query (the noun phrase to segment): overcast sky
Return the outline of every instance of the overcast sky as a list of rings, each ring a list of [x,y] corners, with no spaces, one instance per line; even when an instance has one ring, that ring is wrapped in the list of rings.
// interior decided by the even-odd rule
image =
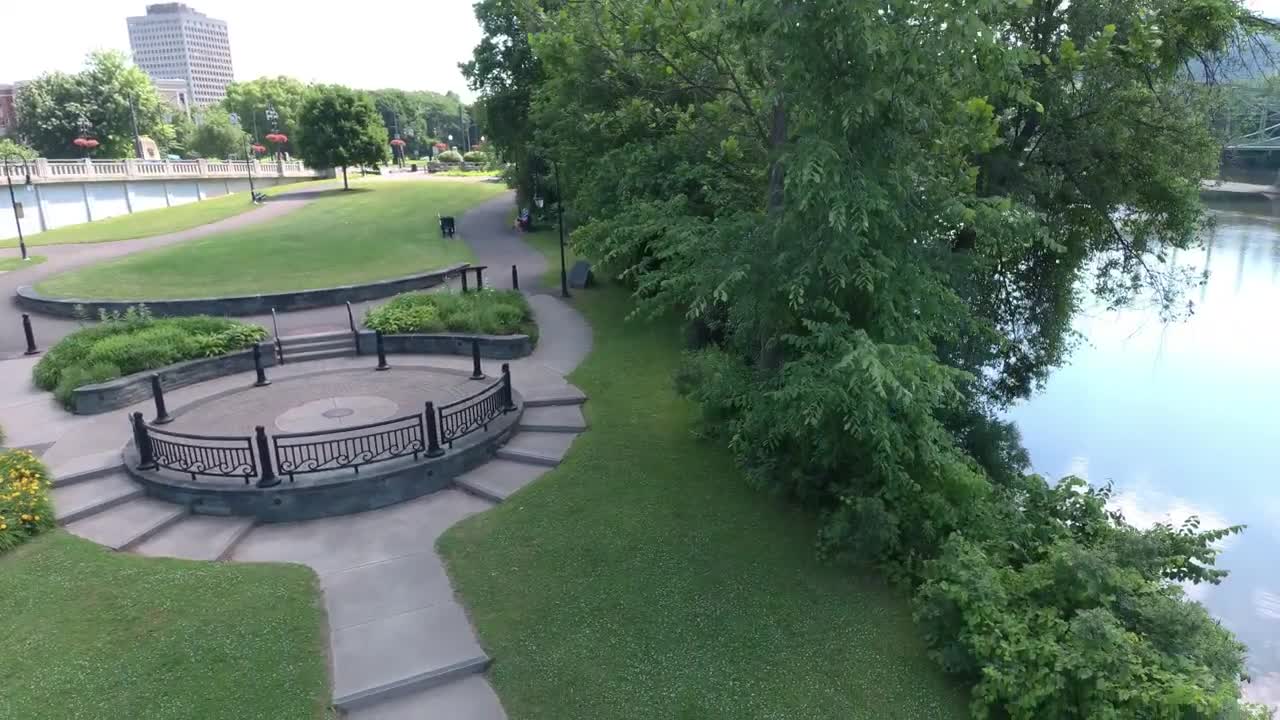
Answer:
[[[481,34],[472,11],[473,0],[270,0],[186,0],[188,7],[227,22],[236,81],[250,80],[265,75],[289,75],[308,81],[335,83],[369,89],[388,87],[456,92],[469,101],[473,97],[456,65],[468,59]],[[85,53],[101,47],[129,51],[126,17],[145,14],[146,0],[0,0],[0,83],[27,80],[49,70],[75,71],[81,67]]]

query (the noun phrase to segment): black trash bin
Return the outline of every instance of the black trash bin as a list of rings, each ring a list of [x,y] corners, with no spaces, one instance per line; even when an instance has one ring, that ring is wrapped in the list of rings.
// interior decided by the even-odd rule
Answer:
[[[440,226],[442,237],[447,237],[452,238],[455,233],[455,220],[453,216],[442,216],[440,219]]]

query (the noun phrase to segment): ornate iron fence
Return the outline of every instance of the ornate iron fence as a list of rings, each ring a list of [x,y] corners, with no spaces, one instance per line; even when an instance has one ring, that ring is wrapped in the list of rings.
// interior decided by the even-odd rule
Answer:
[[[376,423],[350,427],[335,431],[277,434],[272,437],[277,472],[294,480],[294,475],[351,468],[357,473],[360,466],[411,455],[415,458],[426,450],[423,414],[414,414]]]
[[[149,445],[150,457],[155,466],[190,474],[193,481],[200,475],[219,477],[240,477],[247,484],[259,474],[252,437],[192,435],[162,430],[151,427],[145,430],[145,442]]]
[[[504,363],[502,377],[491,385],[468,397],[440,407],[439,414],[440,441],[452,448],[453,442],[477,430],[486,430],[490,422],[513,409],[509,371],[508,366]]]

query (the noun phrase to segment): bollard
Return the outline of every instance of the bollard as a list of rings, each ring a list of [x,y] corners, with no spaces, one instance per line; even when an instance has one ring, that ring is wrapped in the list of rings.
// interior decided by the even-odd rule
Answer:
[[[461,289],[462,293],[468,292],[468,288],[467,273],[465,267],[461,272]]]
[[[473,371],[470,379],[477,380],[482,379],[485,377],[482,371],[481,364],[479,343],[478,339],[472,338],[472,349]]]
[[[477,291],[481,291],[484,289],[483,280],[483,275],[482,277],[483,269],[478,267],[475,268],[476,276],[476,287]]]
[[[265,369],[263,365],[260,345],[255,343],[253,347],[253,356],[257,378],[254,387],[263,387],[271,384],[270,380],[266,377]]]
[[[156,416],[152,423],[158,425],[166,424],[174,420],[167,412],[163,395],[161,380],[159,374],[152,374],[151,379],[151,385],[156,412]]]
[[[512,411],[516,409],[514,402],[512,385],[509,364],[504,362],[501,367],[504,382],[503,397],[504,402],[503,409],[504,413]]]
[[[374,370],[384,371],[390,368],[387,362],[384,345],[383,335],[381,331],[376,331],[375,335],[376,343],[376,348],[378,359],[378,364]]]
[[[280,480],[276,475],[273,467],[267,435],[263,426],[255,426],[255,437],[261,468],[261,477],[257,484],[259,488],[273,487],[280,484]]]
[[[39,354],[34,337],[32,325],[28,314],[22,313],[22,323],[27,347],[24,355],[30,355]]]
[[[428,401],[425,405],[426,424],[427,434],[427,444],[426,457],[431,458],[442,456],[445,452],[440,445],[436,410],[433,402]]]
[[[518,270],[517,265],[512,264],[511,268],[512,284],[513,289],[519,290],[519,281]]]
[[[158,468],[154,456],[154,449],[141,412],[135,412],[132,416],[132,422],[134,434],[135,444],[139,454],[139,470],[150,470]]]

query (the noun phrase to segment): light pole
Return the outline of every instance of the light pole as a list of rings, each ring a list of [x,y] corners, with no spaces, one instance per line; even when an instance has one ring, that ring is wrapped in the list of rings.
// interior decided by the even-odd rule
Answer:
[[[246,140],[245,151],[245,155],[248,171],[248,175],[251,194],[251,204],[256,204],[256,193],[254,185],[253,170],[253,162],[250,156],[250,147]],[[229,113],[229,120],[235,127],[240,128],[240,119],[237,113]],[[255,130],[256,128],[256,115],[255,117]]]
[[[17,228],[21,257],[25,261],[29,260],[21,225],[21,216],[19,206],[16,201],[12,183],[12,177],[9,170],[11,156],[7,154],[3,156],[3,165],[16,226]],[[32,186],[29,166],[26,159],[18,155],[13,155],[22,162],[25,176],[25,187],[28,191]]]
[[[561,296],[568,299],[570,295],[567,278],[563,210],[559,177],[558,164],[553,161],[553,168],[556,178],[558,227],[559,231],[559,244],[561,269],[560,273],[561,279]],[[535,205],[540,209],[544,208],[545,200],[541,194],[535,193],[534,199]]]

